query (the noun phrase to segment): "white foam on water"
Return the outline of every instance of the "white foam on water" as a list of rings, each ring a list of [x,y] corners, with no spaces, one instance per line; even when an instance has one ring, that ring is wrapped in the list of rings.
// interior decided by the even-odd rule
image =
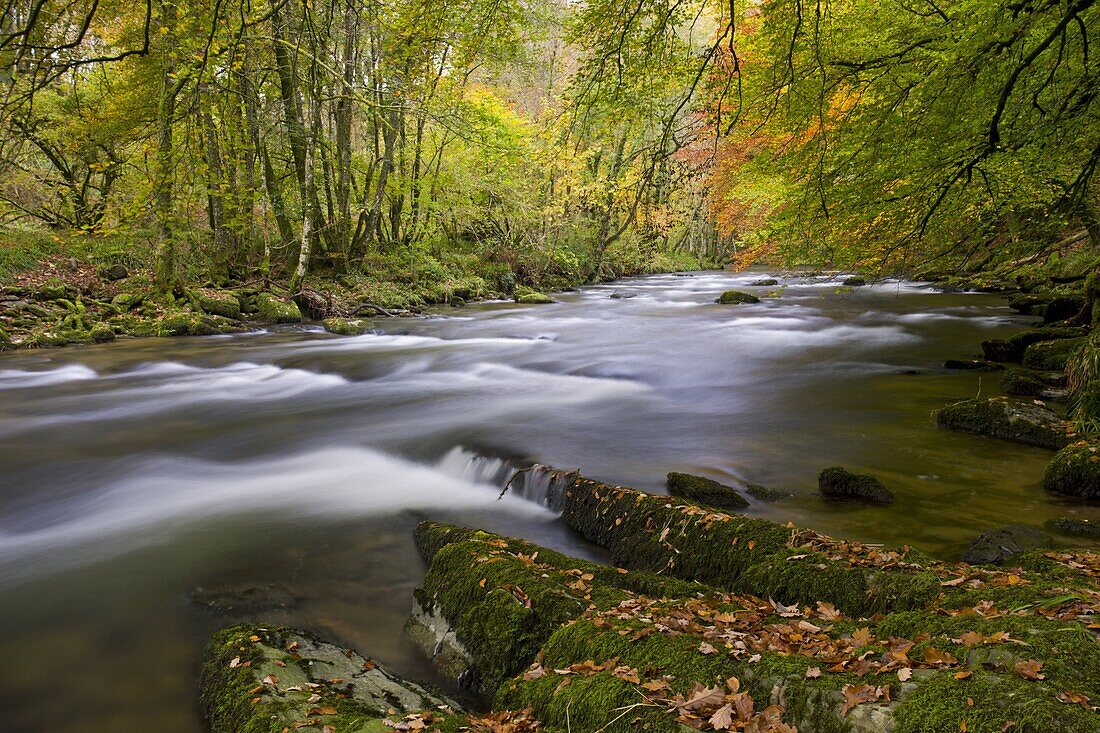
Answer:
[[[97,372],[89,367],[78,364],[72,364],[58,367],[53,369],[37,371],[17,370],[0,370],[0,390],[28,388],[61,384],[69,382],[93,379],[99,376]]]
[[[179,533],[206,523],[247,516],[252,524],[262,517],[289,523],[311,519],[340,520],[419,509],[500,510],[550,517],[543,508],[515,497],[497,498],[499,491],[485,485],[476,475],[461,476],[437,467],[426,466],[368,448],[344,447],[305,452],[292,456],[228,463],[173,457],[145,460],[127,477],[109,487],[74,500],[37,508],[21,522],[36,529],[0,532],[0,585],[49,570],[82,565],[170,541]]]

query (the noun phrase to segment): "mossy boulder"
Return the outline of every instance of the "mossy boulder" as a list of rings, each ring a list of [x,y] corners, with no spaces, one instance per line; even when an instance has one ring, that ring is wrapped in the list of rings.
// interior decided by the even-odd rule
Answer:
[[[326,319],[322,322],[326,331],[334,334],[346,336],[357,336],[369,332],[372,326],[372,321],[365,319],[351,319],[335,317]]]
[[[790,491],[781,489],[777,489],[750,482],[745,485],[745,493],[760,501],[769,503],[787,500],[794,497],[794,493]]]
[[[1100,523],[1092,521],[1088,519],[1075,517],[1062,517],[1050,520],[1046,524],[1047,528],[1065,535],[1100,539]]]
[[[0,350],[10,348],[12,345],[12,341],[10,336],[8,332],[2,327],[0,327]]]
[[[760,298],[752,294],[734,290],[729,290],[724,292],[716,299],[716,303],[725,305],[736,304],[743,304],[760,303]]]
[[[823,496],[832,499],[856,500],[876,504],[893,504],[894,496],[879,479],[873,476],[853,473],[839,466],[825,468],[820,474],[818,480],[819,490]]]
[[[128,311],[140,305],[144,299],[144,295],[137,293],[119,293],[112,298],[111,305],[122,311]]]
[[[76,296],[76,290],[66,285],[58,283],[49,283],[39,287],[34,293],[35,299],[42,301],[54,301],[64,299],[73,300]]]
[[[937,424],[943,428],[973,433],[1056,450],[1064,447],[1073,441],[1073,427],[1050,409],[1042,405],[998,397],[987,399],[968,399],[951,404],[936,413]]]
[[[96,343],[105,343],[115,340],[116,335],[111,326],[105,323],[100,323],[93,326],[89,333],[91,340]]]
[[[1046,490],[1061,494],[1079,497],[1086,499],[1100,499],[1100,444],[1088,441],[1078,441],[1061,449],[1048,465],[1043,478],[1043,486]]]
[[[298,305],[291,301],[284,300],[269,293],[260,293],[256,298],[255,303],[258,318],[262,321],[275,324],[290,323],[298,323],[302,321],[302,316]]]
[[[241,319],[241,305],[239,301],[234,295],[222,292],[196,291],[193,296],[194,303],[205,313],[232,319]]]
[[[1022,361],[1023,366],[1029,369],[1045,371],[1065,371],[1068,361],[1084,344],[1086,340],[1084,337],[1051,341],[1046,341],[1032,344],[1026,348]]]
[[[778,285],[779,281],[774,278],[762,278],[750,283],[750,286],[757,287],[773,287]]]
[[[403,721],[408,715],[425,723],[424,730],[454,731],[468,721],[457,704],[438,693],[414,683],[401,680],[376,661],[321,640],[304,631],[282,627],[236,626],[217,632],[207,646],[200,677],[200,705],[212,733],[280,733],[288,730],[381,733],[394,730],[385,720]]]
[[[514,292],[513,297],[514,301],[519,304],[550,304],[555,302],[552,298],[544,293],[539,292],[528,289],[521,289],[517,288]]]
[[[186,311],[176,311],[167,313],[156,320],[154,334],[161,337],[184,336],[200,336],[234,332],[240,330],[239,324],[228,318]]]
[[[667,476],[667,488],[670,495],[685,498],[702,504],[730,510],[740,510],[748,507],[750,503],[733,488],[708,478],[696,476],[684,473],[670,472]]]
[[[1025,351],[1030,345],[1040,342],[1079,338],[1087,334],[1087,329],[1074,327],[1064,328],[1044,328],[1025,331],[1014,335],[1006,339],[996,339],[983,341],[981,345],[986,359],[993,361],[1019,362],[1023,359]]]
[[[1011,525],[980,534],[970,543],[961,557],[962,561],[971,564],[1001,564],[1030,549],[1052,546],[1052,537],[1035,528],[1022,525]]]
[[[867,285],[867,282],[865,278],[861,276],[851,276],[844,279],[842,284],[847,287],[861,287]]]

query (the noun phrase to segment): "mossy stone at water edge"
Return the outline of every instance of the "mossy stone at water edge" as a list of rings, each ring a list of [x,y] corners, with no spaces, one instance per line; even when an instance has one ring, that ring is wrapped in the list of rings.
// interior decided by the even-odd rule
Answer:
[[[754,295],[740,291],[730,290],[724,292],[714,301],[719,304],[744,304],[759,303],[761,299]]]
[[[1079,338],[1035,343],[1027,347],[1023,355],[1022,363],[1025,368],[1044,371],[1065,371],[1068,361],[1084,344],[1086,340],[1083,336]]]
[[[513,298],[516,303],[521,304],[550,304],[555,302],[551,297],[543,293],[523,288],[517,288],[514,293]]]
[[[1043,486],[1046,490],[1062,494],[1088,499],[1100,499],[1100,443],[1088,441],[1078,441],[1060,450],[1048,465],[1043,478]]]
[[[1005,367],[998,363],[985,360],[956,360],[952,359],[944,361],[944,367],[948,369],[970,371],[1002,371]]]
[[[283,300],[269,293],[260,293],[256,298],[255,303],[259,319],[263,321],[276,324],[301,322],[302,316],[299,307],[293,302]]]
[[[1046,448],[1059,449],[1069,444],[1073,439],[1073,428],[1047,407],[1002,397],[986,399],[972,399],[960,401],[947,406],[936,413],[936,420],[939,427],[983,435]]]
[[[1067,327],[1065,328],[1045,328],[1026,331],[1014,335],[1006,339],[996,339],[983,341],[981,345],[986,359],[997,361],[1019,362],[1023,357],[1026,349],[1031,345],[1040,342],[1078,338],[1086,335],[1088,331],[1084,328]]]
[[[684,473],[670,472],[667,476],[667,488],[670,495],[689,499],[704,504],[724,509],[739,510],[749,507],[749,502],[733,488],[708,478],[696,476]]]
[[[280,733],[288,729],[319,733],[326,726],[341,733],[381,733],[394,730],[382,722],[387,718],[400,720],[407,714],[428,711],[439,719],[435,724],[442,731],[453,731],[468,722],[454,702],[418,684],[402,681],[376,662],[295,629],[249,625],[231,627],[214,634],[206,650],[200,678],[200,703],[212,733]]]
[[[323,325],[326,331],[334,334],[348,336],[356,336],[364,334],[371,330],[372,324],[371,320],[363,319],[329,318],[323,321]]]
[[[851,276],[843,279],[843,285],[847,287],[861,287],[867,285],[867,282],[865,278],[861,276]]]
[[[204,313],[238,320],[241,316],[241,303],[234,295],[227,293],[219,293],[215,294],[197,290],[192,296],[194,302]]]
[[[1067,395],[1061,388],[1065,386],[1065,375],[1058,372],[1041,372],[1015,367],[1011,367],[1005,371],[1000,384],[1002,391],[1009,395],[1043,397],[1047,399],[1063,398]]]
[[[841,467],[837,466],[824,469],[819,476],[819,490],[824,496],[834,499],[853,499],[876,504],[893,504],[894,496],[879,479],[873,476],[853,473]]]

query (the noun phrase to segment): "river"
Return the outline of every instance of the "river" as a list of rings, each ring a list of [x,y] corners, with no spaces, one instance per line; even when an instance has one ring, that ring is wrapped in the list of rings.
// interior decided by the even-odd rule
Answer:
[[[484,481],[488,455],[579,469],[594,478],[660,492],[668,470],[701,473],[732,484],[748,481],[795,491],[795,499],[776,504],[753,503],[749,513],[866,541],[911,545],[944,557],[954,557],[975,533],[1012,522],[1036,524],[1067,514],[1100,520],[1100,510],[1044,494],[1038,485],[1050,452],[936,429],[930,413],[951,399],[998,394],[999,375],[944,370],[942,361],[975,355],[980,341],[1021,331],[1032,319],[1015,316],[998,295],[941,293],[927,286],[892,281],[847,292],[825,277],[789,282],[758,305],[713,305],[722,289],[744,287],[763,273],[715,273],[637,278],[558,295],[555,305],[476,304],[423,318],[378,320],[371,335],[338,338],[306,326],[224,337],[134,340],[92,347],[0,355],[0,652],[7,661],[0,675],[1,728],[14,731],[195,733],[204,729],[195,703],[197,665],[206,636],[226,620],[194,601],[194,588],[273,587],[280,606],[262,617],[307,627],[384,661],[400,674],[425,677],[431,673],[400,632],[423,569],[411,535],[418,518],[429,517],[482,526],[597,559],[601,555],[565,530],[549,510]],[[877,474],[897,495],[892,508],[831,504],[814,496],[818,472],[836,464]]]

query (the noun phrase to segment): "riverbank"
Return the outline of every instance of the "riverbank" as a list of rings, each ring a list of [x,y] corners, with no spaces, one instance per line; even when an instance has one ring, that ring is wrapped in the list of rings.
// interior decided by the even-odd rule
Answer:
[[[611,554],[612,566],[593,564],[525,541],[451,525],[422,522],[416,537],[429,569],[406,630],[452,685],[474,691],[495,710],[492,718],[468,719],[458,704],[391,706],[388,717],[361,689],[360,675],[375,675],[375,663],[346,652],[357,668],[332,680],[315,670],[312,638],[290,630],[253,625],[232,628],[213,637],[204,665],[202,700],[215,733],[249,730],[468,730],[503,732],[746,730],[764,733],[855,731],[909,733],[1085,732],[1100,730],[1095,701],[1100,699],[1100,554],[1063,551],[1028,552],[1007,569],[937,562],[907,547],[896,550],[839,540],[790,526],[718,512],[700,505],[571,476],[559,495],[564,523]]]
[[[534,304],[550,301],[546,293],[592,283],[593,278],[581,262],[551,255],[541,263],[485,261],[474,255],[452,254],[441,260],[425,253],[368,257],[358,270],[309,276],[298,293],[290,293],[273,276],[258,269],[237,277],[198,272],[189,273],[171,292],[160,292],[153,284],[150,258],[137,256],[134,249],[87,237],[66,240],[27,235],[0,245],[0,350],[55,347],[104,342],[126,337],[200,335],[241,332],[275,324],[316,321],[335,334],[350,335],[368,331],[371,317],[416,315],[428,307],[498,299]],[[646,252],[623,246],[609,249],[598,281],[628,276],[701,269],[709,265],[686,253]]]

